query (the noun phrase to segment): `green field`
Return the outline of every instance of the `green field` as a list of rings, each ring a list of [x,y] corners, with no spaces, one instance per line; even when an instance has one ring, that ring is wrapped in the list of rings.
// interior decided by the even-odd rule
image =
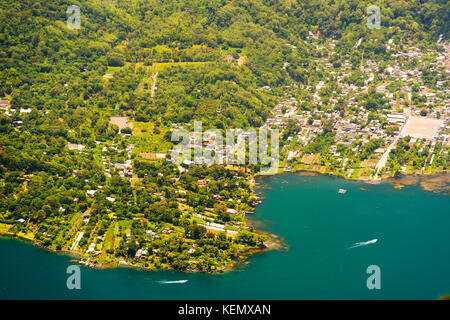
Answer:
[[[2,223],[0,223],[0,233],[4,233],[9,232],[7,231],[13,227],[13,225]]]
[[[160,132],[155,134],[154,129],[155,125],[153,123],[141,122],[133,122],[133,133],[130,142],[135,145],[135,152],[138,156],[140,152],[153,153],[166,153],[172,148],[172,144],[164,139],[164,134],[169,130],[166,128],[159,128]]]

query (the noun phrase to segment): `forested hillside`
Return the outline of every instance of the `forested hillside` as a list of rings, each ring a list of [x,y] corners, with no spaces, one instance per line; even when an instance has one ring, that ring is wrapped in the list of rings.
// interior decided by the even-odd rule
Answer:
[[[186,122],[194,118],[204,118],[217,126],[226,125],[257,126],[267,115],[268,108],[273,102],[269,96],[255,90],[263,85],[278,86],[291,83],[292,79],[305,82],[310,81],[312,65],[311,56],[318,53],[306,42],[309,32],[326,38],[333,37],[340,40],[338,48],[341,55],[353,55],[353,44],[361,37],[368,37],[360,48],[366,55],[375,54],[380,55],[378,42],[384,42],[393,37],[397,40],[436,40],[439,33],[448,34],[449,5],[447,1],[376,1],[381,9],[381,30],[370,30],[365,27],[367,17],[366,8],[373,3],[369,1],[262,1],[258,0],[240,1],[154,1],[150,0],[134,1],[6,1],[1,2],[0,67],[0,95],[12,95],[12,106],[32,107],[38,110],[50,109],[59,114],[66,108],[75,111],[80,107],[88,107],[84,112],[94,112],[93,107],[118,109],[146,120],[160,118],[164,121]],[[152,100],[149,90],[138,90],[139,84],[151,71],[151,66],[157,62],[169,63],[158,73],[162,80],[158,95]],[[66,27],[66,8],[74,4],[81,8],[81,30],[71,30]],[[103,77],[111,67],[118,73],[107,85]],[[233,63],[224,63],[226,54],[234,57]],[[178,67],[177,62],[200,62]],[[101,135],[101,121],[94,129]],[[284,61],[290,64],[286,71],[282,68]],[[241,67],[236,61],[242,56]]]

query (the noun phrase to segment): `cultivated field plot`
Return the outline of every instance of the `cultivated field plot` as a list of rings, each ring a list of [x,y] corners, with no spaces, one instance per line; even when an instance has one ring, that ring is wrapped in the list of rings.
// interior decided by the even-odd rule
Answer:
[[[130,122],[130,127],[133,127],[132,136],[130,142],[135,145],[134,152],[139,155],[142,153],[146,159],[151,159],[152,155],[149,154],[154,154],[156,159],[158,153],[167,153],[172,147],[172,143],[166,140],[164,136],[168,129],[166,128],[157,127],[155,132],[155,125],[151,123],[147,122]]]
[[[187,67],[194,66],[211,65],[215,65],[215,62],[211,62],[208,61],[204,62],[172,62],[156,63],[154,64],[157,71],[161,71],[175,66],[178,67]]]
[[[381,158],[374,157],[373,158],[365,160],[360,164],[361,168],[375,168],[378,163],[380,159]]]
[[[320,157],[320,154],[306,154],[302,157],[301,162],[308,165],[317,163]]]
[[[127,127],[133,128],[133,126],[130,122],[130,124],[128,124],[128,117],[122,116],[111,116],[110,121],[111,125],[112,124],[118,125],[119,129],[123,129]]]
[[[410,117],[402,130],[401,135],[402,137],[409,136],[416,138],[420,138],[431,139],[436,135],[440,127],[443,123],[443,120],[421,117],[414,117]]]

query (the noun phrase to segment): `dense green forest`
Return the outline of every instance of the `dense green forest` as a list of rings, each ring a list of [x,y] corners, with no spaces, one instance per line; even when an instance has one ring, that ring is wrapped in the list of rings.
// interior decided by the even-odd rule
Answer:
[[[368,38],[359,49],[365,51],[365,56],[374,55],[383,58],[378,42],[385,42],[392,37],[401,41],[408,39],[435,40],[442,32],[447,38],[449,6],[447,1],[333,1],[138,1],[89,1],[1,1],[0,50],[0,96],[12,94],[12,105],[56,112],[55,116],[73,112],[95,112],[96,108],[118,110],[144,120],[159,119],[165,122],[188,122],[193,118],[201,118],[208,124],[220,125],[258,126],[266,117],[274,99],[255,89],[265,85],[277,87],[294,81],[313,82],[311,71],[315,69],[311,56],[320,54],[306,41],[309,33],[339,39],[338,51],[342,59],[354,54],[352,45],[361,37]],[[157,96],[152,100],[149,90],[137,90],[140,82],[148,76],[148,67],[157,62],[173,63],[160,72],[161,84]],[[376,3],[381,9],[381,30],[370,30],[365,27],[367,18],[366,7]],[[81,30],[70,30],[66,25],[68,5],[78,5],[81,10]],[[115,77],[106,86],[102,77],[108,72],[108,67],[119,68]],[[224,64],[224,55],[229,55],[234,59],[245,57],[246,62],[239,67],[236,62]],[[95,134],[100,135],[105,131],[101,124],[94,124]],[[176,62],[213,62],[180,66]],[[285,71],[282,67],[285,61],[290,65]],[[72,128],[79,125],[74,121]]]

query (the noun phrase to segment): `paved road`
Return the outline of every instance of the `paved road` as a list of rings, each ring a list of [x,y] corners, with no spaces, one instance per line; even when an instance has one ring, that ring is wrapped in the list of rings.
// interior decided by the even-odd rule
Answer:
[[[398,142],[399,138],[404,136],[404,131],[406,127],[407,122],[410,120],[411,114],[411,113],[410,109],[407,118],[405,122],[400,129],[399,134],[389,146],[386,150],[381,158],[377,164],[375,168],[376,170],[375,176],[374,176],[373,180],[376,180],[378,176],[379,171],[383,169],[387,162],[389,158],[390,151],[395,147]]]
[[[378,173],[386,164],[387,163],[390,151],[395,147],[399,139],[399,137],[398,135],[385,151],[381,158],[376,166],[377,171],[376,176]]]
[[[206,229],[214,231],[222,232],[226,232],[227,234],[228,235],[233,237],[234,236],[239,232],[232,230],[226,230],[222,228],[218,227],[216,227],[209,225],[205,224],[207,225],[203,225]]]

